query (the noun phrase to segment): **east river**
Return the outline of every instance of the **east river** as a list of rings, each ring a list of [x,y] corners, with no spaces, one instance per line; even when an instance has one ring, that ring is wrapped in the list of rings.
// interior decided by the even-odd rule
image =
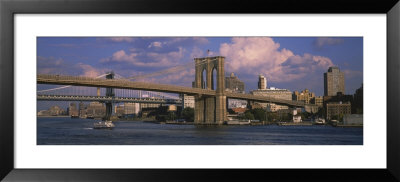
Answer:
[[[338,127],[314,125],[315,126],[283,126],[271,125],[249,126],[236,126],[232,125],[228,126],[207,126],[161,124],[149,123],[138,121],[118,121],[114,122],[115,126],[112,130],[104,129],[93,129],[93,124],[97,120],[85,119],[72,119],[68,117],[37,117],[37,144],[40,145],[363,145],[363,128],[342,128]]]

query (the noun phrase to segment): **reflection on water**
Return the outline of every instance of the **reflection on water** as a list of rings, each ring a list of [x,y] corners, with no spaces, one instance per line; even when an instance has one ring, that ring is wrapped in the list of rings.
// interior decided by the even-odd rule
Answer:
[[[206,126],[158,124],[141,122],[123,121],[115,122],[115,128],[111,130],[102,130],[92,129],[95,120],[83,119],[74,119],[59,117],[48,118],[38,118],[37,127],[37,144],[40,145],[363,145],[363,128],[339,128],[327,126],[278,126],[274,125],[260,126]]]

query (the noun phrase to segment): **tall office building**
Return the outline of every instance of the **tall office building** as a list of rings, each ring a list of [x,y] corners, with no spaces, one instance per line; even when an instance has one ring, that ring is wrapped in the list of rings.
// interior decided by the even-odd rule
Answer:
[[[264,78],[264,76],[260,74],[259,77],[258,85],[258,89],[262,90],[266,90],[267,88],[267,80],[265,76]]]
[[[338,92],[341,92],[343,94],[345,93],[344,74],[342,71],[341,73],[338,67],[329,67],[328,71],[325,73],[324,74],[324,96],[336,96]]]
[[[245,91],[245,86],[244,82],[243,82],[232,72],[229,77],[225,77],[225,89],[228,91],[238,93],[244,93]]]

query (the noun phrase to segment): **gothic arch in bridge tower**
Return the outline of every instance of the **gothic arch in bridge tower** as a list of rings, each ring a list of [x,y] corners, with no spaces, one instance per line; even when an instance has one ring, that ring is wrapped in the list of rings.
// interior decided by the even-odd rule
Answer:
[[[216,79],[217,73],[216,75],[217,71],[215,67],[213,68],[212,69],[211,74],[212,72],[211,79],[211,84],[212,88],[210,89],[215,90],[216,90],[216,81],[217,83]]]
[[[226,97],[224,93],[225,88],[224,67],[224,60],[225,58],[221,56],[213,57],[195,58],[195,83],[194,87],[199,88],[216,91],[216,96],[211,96],[197,95],[195,98],[195,124],[223,124],[223,122],[227,120]],[[206,75],[205,81],[203,75],[205,69]],[[215,80],[212,78],[214,77],[213,73],[215,69]],[[206,85],[205,88],[203,85],[204,81]],[[216,82],[216,87],[215,89],[214,82]]]
[[[207,89],[207,70],[205,67],[201,72],[201,88],[203,89]]]

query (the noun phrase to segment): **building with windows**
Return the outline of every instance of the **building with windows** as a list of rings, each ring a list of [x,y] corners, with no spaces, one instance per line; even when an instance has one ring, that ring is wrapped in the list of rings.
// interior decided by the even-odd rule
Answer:
[[[304,90],[300,92],[296,91],[293,92],[293,100],[298,101],[303,101],[307,104],[310,104],[312,99],[316,98],[315,97],[315,94],[312,92],[311,92],[307,89]]]
[[[247,102],[246,100],[232,99],[228,99],[228,108],[246,108],[247,106]]]
[[[79,105],[79,112],[78,110],[79,114],[79,117],[86,118],[86,114],[87,116],[86,111],[87,111],[86,108],[85,104],[82,102],[80,102]]]
[[[60,107],[56,105],[55,106],[51,106],[48,110],[42,110],[37,113],[37,116],[54,116],[65,115],[68,113],[65,110]]]
[[[182,107],[187,108],[194,108],[195,106],[195,100],[194,96],[191,96],[184,94],[184,104],[183,102],[184,106]]]
[[[266,90],[267,88],[267,78],[260,74],[259,77],[258,85],[258,89],[262,90]]]
[[[114,109],[116,115],[118,116],[116,117],[122,117],[124,114],[124,105],[116,105],[115,107],[115,111]]]
[[[285,110],[290,108],[287,106],[282,105],[278,105],[274,103],[266,103],[266,110],[269,112],[276,112],[280,110]]]
[[[251,91],[250,92],[251,94],[259,96],[263,96],[268,97],[285,100],[292,100],[292,92],[286,89],[280,89],[273,87],[268,88],[270,89],[264,89],[266,90],[259,89]]]
[[[124,103],[124,114],[127,115],[137,115],[139,112],[139,103]]]
[[[124,103],[123,105],[119,105],[115,106],[115,114],[119,117],[133,117],[138,115],[139,111],[139,103]]]
[[[67,108],[68,115],[71,117],[77,117],[79,116],[79,112],[77,107],[76,104],[77,103],[72,102],[68,105],[70,106]]]
[[[345,95],[341,93],[340,93],[335,96],[324,96],[323,98],[323,102],[326,108],[326,103],[333,102],[348,102],[353,103],[353,95]]]
[[[340,118],[345,116],[346,115],[351,114],[351,103],[349,102],[328,102],[330,103],[326,103],[326,112],[327,112],[326,116],[328,120],[334,119],[339,120],[340,120]]]
[[[239,93],[245,93],[245,86],[244,82],[243,82],[233,73],[231,73],[229,77],[225,77],[225,90],[230,92]]]
[[[323,107],[323,102],[324,100],[322,96],[317,96],[311,99],[311,104],[314,104],[318,106],[319,107]]]
[[[85,112],[87,117],[89,118],[93,117],[94,118],[100,118],[105,116],[106,114],[106,107],[103,103],[97,102],[90,102],[88,106],[86,108],[86,112]],[[82,117],[85,114],[81,114]]]
[[[302,119],[300,114],[298,113],[300,113],[297,109],[293,109],[292,112],[293,117],[292,121],[295,123],[303,122],[302,121]]]
[[[270,97],[271,98],[286,100],[292,100],[292,92],[286,89],[280,89],[273,87],[268,88],[267,85],[267,78],[260,74],[259,77],[258,84],[258,88],[259,89],[250,91],[250,94],[258,96]],[[283,106],[275,105],[270,105],[270,103],[259,103],[255,102],[264,108],[268,109],[267,106],[270,109],[276,111],[274,110],[284,109],[284,107]]]
[[[328,71],[325,73],[324,74],[324,96],[336,96],[338,92],[341,92],[343,94],[345,94],[345,90],[344,73],[340,71],[338,67],[329,67]]]
[[[273,87],[268,88],[270,89],[259,89],[251,91],[250,92],[251,94],[259,96],[263,96],[273,98],[285,100],[292,100],[292,92],[286,89],[280,89]],[[265,108],[269,107],[270,103],[257,103],[260,105],[264,108]],[[282,109],[284,108],[283,106],[275,105],[274,104],[273,108]],[[274,110],[276,109],[272,109]]]
[[[140,111],[142,111],[142,109],[147,108],[156,108],[160,107],[161,104],[155,103],[142,103],[138,104],[140,105]],[[142,98],[159,98],[157,97],[148,97],[148,95],[143,95]]]

